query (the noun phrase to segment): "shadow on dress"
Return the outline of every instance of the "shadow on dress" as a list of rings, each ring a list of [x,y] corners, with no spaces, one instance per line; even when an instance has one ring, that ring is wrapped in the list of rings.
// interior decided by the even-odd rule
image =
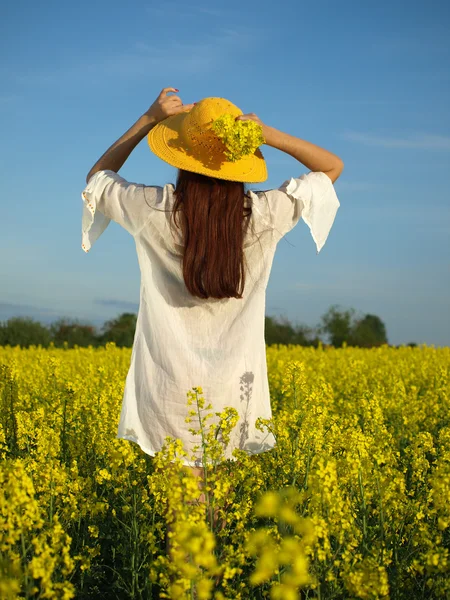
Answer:
[[[251,455],[259,454],[272,449],[274,445],[265,443],[263,440],[256,442],[248,442],[250,428],[251,402],[253,391],[253,387],[255,376],[253,372],[249,371],[245,371],[239,378],[241,407],[238,411],[239,418],[237,424],[230,433],[230,440],[228,446],[241,449]],[[192,450],[184,444],[184,450],[189,454],[186,458],[194,463],[194,466],[202,467],[202,456],[194,459]],[[125,435],[130,437],[139,444],[138,440],[138,436],[134,429],[129,428],[125,430]],[[227,447],[223,438],[222,430],[220,428],[216,434],[216,439],[223,444],[224,455]],[[189,442],[194,446],[200,443],[201,439],[198,434],[194,437],[191,431],[192,442]],[[224,410],[227,404],[220,406],[213,406],[211,409],[217,412]],[[193,427],[194,423],[190,423],[188,427],[200,432],[198,423],[197,428]],[[186,404],[186,417],[191,408]],[[210,422],[206,424],[206,430],[214,424]],[[166,433],[176,439],[176,433]],[[218,427],[219,421],[217,416],[215,426]],[[162,448],[153,452],[159,452]],[[197,452],[201,452],[200,448]]]

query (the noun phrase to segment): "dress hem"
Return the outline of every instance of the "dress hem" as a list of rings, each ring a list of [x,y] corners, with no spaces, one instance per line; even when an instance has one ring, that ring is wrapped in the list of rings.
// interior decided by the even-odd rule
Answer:
[[[123,439],[134,442],[140,447],[142,451],[151,456],[154,457],[156,453],[160,451],[156,451],[145,446],[136,438],[130,435],[116,435],[116,439]],[[198,468],[204,466],[195,464],[195,461],[184,459],[182,464],[183,466],[196,467]],[[271,448],[252,453],[250,452],[246,452],[251,456],[252,456],[266,452],[273,449],[275,446],[271,447]],[[231,460],[237,463],[237,459],[232,456],[224,461]]]
[[[126,435],[116,435],[116,439],[123,439],[134,442],[134,443],[138,444],[142,451],[151,456],[154,457],[156,453],[161,451],[156,451],[145,446],[136,438],[134,436]],[[195,461],[191,461],[184,458],[183,463],[183,466],[196,467],[200,466],[195,464]],[[230,460],[236,461],[237,459],[231,456]]]

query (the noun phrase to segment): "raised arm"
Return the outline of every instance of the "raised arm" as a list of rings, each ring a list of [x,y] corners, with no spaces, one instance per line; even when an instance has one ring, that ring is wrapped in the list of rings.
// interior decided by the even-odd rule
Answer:
[[[336,155],[314,144],[281,131],[265,124],[253,113],[245,114],[237,118],[243,120],[253,120],[261,125],[266,142],[266,144],[287,153],[292,156],[304,165],[311,171],[322,172],[328,175],[333,183],[335,182],[342,172],[344,167],[344,162]]]
[[[118,172],[138,143],[145,138],[148,133],[157,123],[174,114],[190,110],[194,104],[183,105],[179,97],[175,95],[168,96],[168,91],[177,92],[177,89],[168,86],[161,91],[159,95],[147,111],[113,144],[112,144],[93,166],[86,177],[86,183],[88,183],[91,176],[101,170],[109,170]]]
[[[292,156],[312,171],[321,171],[328,175],[332,181],[334,183],[343,171],[344,164],[341,158],[334,154],[310,142],[280,131],[264,124],[263,129],[263,134],[266,140],[266,144],[285,152]]]

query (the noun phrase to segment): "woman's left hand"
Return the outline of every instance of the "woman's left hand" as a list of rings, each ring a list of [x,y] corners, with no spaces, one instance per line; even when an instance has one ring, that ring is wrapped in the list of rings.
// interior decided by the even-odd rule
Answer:
[[[184,105],[179,97],[175,95],[167,95],[168,92],[177,92],[178,90],[174,88],[168,87],[163,89],[157,98],[148,110],[143,114],[149,117],[157,123],[161,122],[168,117],[179,113],[191,110],[194,104],[190,104]]]

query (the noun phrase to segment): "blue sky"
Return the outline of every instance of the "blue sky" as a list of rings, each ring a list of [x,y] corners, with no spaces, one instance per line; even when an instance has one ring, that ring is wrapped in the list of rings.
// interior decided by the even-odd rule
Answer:
[[[89,2],[65,3],[48,0],[44,3],[8,2],[2,13],[0,43],[2,52],[0,100],[2,213],[0,243],[0,321],[16,315],[29,315],[45,323],[64,315],[99,325],[124,311],[138,311],[140,275],[133,238],[113,222],[87,255],[81,248],[81,196],[87,174],[99,157],[148,109],[163,87],[174,86],[185,104],[213,95],[228,98],[246,113],[254,112],[267,124],[325,148],[343,158],[346,167],[334,186],[341,204],[327,242],[318,256],[307,225],[302,221],[279,243],[267,290],[266,315],[287,317],[293,323],[315,326],[331,305],[378,315],[386,325],[389,344],[415,343],[450,345],[450,196],[448,179],[450,167],[450,4],[443,2],[313,2],[284,1],[170,2]],[[175,181],[176,170],[152,154],[144,138],[118,172],[128,180],[155,186]],[[290,156],[263,145],[270,178],[263,184],[249,185],[250,189],[268,189],[309,171]]]

